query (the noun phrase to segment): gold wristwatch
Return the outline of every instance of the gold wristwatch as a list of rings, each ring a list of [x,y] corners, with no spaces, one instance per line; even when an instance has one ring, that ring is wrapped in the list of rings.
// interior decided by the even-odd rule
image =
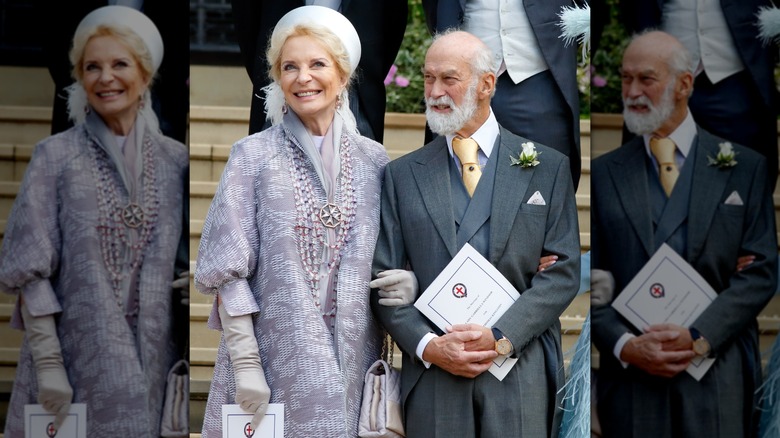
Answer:
[[[701,335],[697,329],[691,327],[689,329],[693,343],[692,348],[694,352],[698,355],[705,357],[709,356],[711,350],[711,346],[709,342]]]
[[[513,347],[511,341],[507,338],[496,328],[491,328],[495,339],[495,351],[500,355],[507,355],[511,353]]]

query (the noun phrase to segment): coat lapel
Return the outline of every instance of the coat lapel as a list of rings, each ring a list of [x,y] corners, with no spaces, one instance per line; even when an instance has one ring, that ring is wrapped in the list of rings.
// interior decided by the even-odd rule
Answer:
[[[691,190],[691,207],[689,213],[689,225],[688,235],[689,261],[695,261],[699,255],[706,239],[716,211],[719,204],[722,200],[725,188],[733,168],[721,168],[717,166],[708,166],[707,155],[714,157],[718,154],[718,139],[697,126],[697,132],[695,166]]]
[[[635,230],[647,253],[649,258],[654,252],[652,219],[649,208],[647,177],[644,171],[646,167],[644,146],[642,137],[637,137],[621,148],[626,148],[607,165],[620,200],[632,226]]]
[[[503,253],[511,233],[512,227],[523,199],[535,170],[533,167],[525,168],[518,166],[511,166],[511,154],[518,157],[523,139],[512,134],[504,128],[500,128],[500,141],[497,148],[493,153],[497,155],[491,212],[490,217],[490,261],[496,263]]]
[[[433,141],[434,147],[427,149],[427,153],[420,156],[416,162],[411,164],[411,170],[421,194],[422,200],[431,219],[452,258],[457,254],[456,234],[452,202],[452,197],[450,191],[449,160],[450,158],[444,137],[440,136]]]

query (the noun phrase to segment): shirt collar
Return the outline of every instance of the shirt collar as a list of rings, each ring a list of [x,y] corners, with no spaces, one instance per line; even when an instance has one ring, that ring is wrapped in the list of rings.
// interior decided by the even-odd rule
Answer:
[[[686,158],[689,153],[696,135],[697,134],[696,125],[689,109],[683,122],[667,137],[673,141],[684,158]],[[654,136],[651,134],[644,134],[643,136],[646,153],[652,157],[649,145],[649,141]]]
[[[480,151],[481,151],[489,158],[496,140],[499,135],[499,126],[491,107],[489,116],[483,124],[471,137],[473,139],[478,143]],[[454,154],[452,147],[452,139],[457,135],[454,134],[446,136],[447,146],[451,157],[457,158]]]

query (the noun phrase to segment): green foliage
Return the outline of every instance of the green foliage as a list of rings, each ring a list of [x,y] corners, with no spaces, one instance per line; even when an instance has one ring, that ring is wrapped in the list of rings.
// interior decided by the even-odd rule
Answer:
[[[610,21],[604,28],[598,50],[592,56],[593,71],[591,81],[592,85],[590,102],[592,113],[622,113],[621,84],[619,69],[622,59],[622,54],[628,42],[629,35],[625,27],[621,24],[618,12],[619,0],[606,0],[607,6],[610,12]]]
[[[579,104],[580,118],[586,119],[590,117],[591,81],[591,73],[590,75],[591,66],[588,58],[583,61],[581,53],[581,49],[578,53],[577,76],[577,81],[579,93]]]
[[[409,15],[403,42],[397,55],[395,62],[397,68],[396,77],[399,75],[409,80],[409,84],[403,87],[394,81],[386,86],[387,94],[386,111],[390,112],[413,113],[424,113],[425,107],[423,102],[424,90],[424,83],[421,71],[424,62],[425,54],[431,42],[432,38],[428,32],[425,22],[425,18],[421,0],[409,0]]]

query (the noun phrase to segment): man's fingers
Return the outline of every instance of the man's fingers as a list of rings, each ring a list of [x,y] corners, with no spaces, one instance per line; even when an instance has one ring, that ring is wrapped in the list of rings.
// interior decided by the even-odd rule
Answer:
[[[540,262],[538,267],[537,269],[538,271],[542,271],[547,268],[555,264],[558,258],[556,255],[551,255],[547,256],[544,256],[540,258]]]
[[[673,350],[671,351],[664,351],[658,352],[657,357],[658,361],[670,365],[682,362],[686,362],[695,357],[696,353],[691,350]]]
[[[451,327],[452,331],[445,336],[453,336],[459,341],[465,343],[470,341],[474,341],[482,337],[482,332],[478,330],[474,330],[456,331],[455,327],[461,325],[456,325]]]
[[[488,350],[486,351],[470,351],[464,352],[464,359],[469,362],[474,363],[484,363],[488,361],[491,361],[499,355],[493,350]]]
[[[483,327],[477,324],[469,323],[467,324],[453,324],[450,331],[453,332],[478,331],[482,331],[481,330]]]
[[[648,332],[674,331],[680,332],[678,331],[685,328],[678,325],[670,323],[663,323],[661,324],[656,324],[648,326],[645,331]]]
[[[655,340],[663,343],[675,340],[680,336],[679,332],[675,330],[656,330],[652,331],[648,331],[648,335],[652,336]]]

